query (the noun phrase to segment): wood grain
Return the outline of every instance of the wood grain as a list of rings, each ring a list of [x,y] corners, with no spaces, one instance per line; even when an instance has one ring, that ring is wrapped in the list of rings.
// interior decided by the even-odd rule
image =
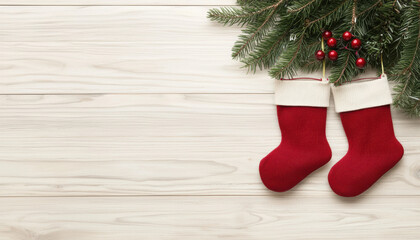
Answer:
[[[126,240],[149,239],[226,239],[248,240],[259,239],[420,239],[420,227],[418,223],[420,216],[420,197],[372,197],[348,199],[338,198],[331,193],[326,197],[297,197],[292,194],[287,196],[253,197],[143,197],[87,198],[0,198],[0,239],[5,240],[39,239],[44,240],[107,240],[122,239]]]
[[[230,49],[239,33],[239,28],[222,28],[206,19],[207,7],[2,7],[0,11],[0,21],[4,23],[0,26],[1,42],[0,68],[2,72],[0,84],[0,94],[48,94],[71,93],[272,93],[274,83],[265,72],[247,75],[245,69],[241,69],[241,64],[231,60]]]
[[[275,116],[275,108],[272,104],[273,95],[263,94],[126,94],[122,95],[24,95],[0,96],[0,130],[2,137],[0,144],[0,195],[7,196],[137,195],[271,195],[261,184],[258,173],[258,162],[280,142],[280,135]],[[396,131],[406,150],[404,160],[387,175],[366,195],[420,195],[419,163],[417,157],[420,151],[418,132],[410,130],[418,126],[419,120],[410,120],[394,111]],[[329,110],[327,134],[334,153],[333,161],[292,191],[304,196],[329,195],[330,191],[326,178],[329,168],[344,155],[347,149],[347,143],[337,114]]]
[[[210,21],[207,17],[207,11],[214,7],[200,6],[74,6],[2,6],[0,10],[0,26],[1,42],[92,42],[96,43],[107,42],[137,42],[139,46],[154,43],[164,43],[170,46],[200,45],[205,48],[209,42],[219,42],[225,39],[235,39],[239,29],[229,27],[223,28],[218,24]]]
[[[331,166],[347,152],[347,143],[338,115],[334,112],[332,103],[328,113],[327,135],[334,154],[331,162],[311,175],[291,191],[279,194],[268,191],[261,183],[258,173],[258,162],[281,141],[273,101],[273,81],[264,73],[246,75],[240,64],[230,59],[230,49],[240,32],[240,28],[224,28],[206,19],[208,9],[220,5],[234,5],[234,0],[5,0],[0,3],[0,211],[0,240],[63,240],[218,239],[420,239],[420,142],[419,119],[409,119],[400,112],[392,110],[396,133],[405,148],[405,155],[401,162],[361,197],[348,199],[337,197],[329,188],[326,177]]]
[[[274,82],[264,71],[256,74],[247,74],[238,62],[231,60],[230,49],[236,36],[234,35],[223,41],[210,37],[201,43],[187,44],[149,43],[145,44],[137,43],[111,43],[107,42],[63,43],[50,42],[40,43],[1,43],[0,48],[0,67],[1,71],[0,94],[53,94],[84,93],[272,93],[274,88]]]
[[[240,29],[228,28],[221,30],[220,26],[209,22],[205,17],[208,7],[35,7],[5,7],[0,10],[6,13],[3,20],[6,24],[0,27],[5,33],[0,46],[0,68],[2,72],[2,81],[0,81],[0,94],[123,93],[273,93],[274,82],[265,71],[247,75],[246,69],[241,68],[241,64],[230,59],[230,49],[238,34]],[[31,34],[31,42],[24,41]],[[321,73],[315,73],[310,75],[320,77]],[[163,13],[166,17],[153,17]],[[28,9],[23,14],[21,9]],[[34,19],[28,23],[27,18]]]
[[[236,4],[236,0],[1,0],[0,5],[13,6],[40,6],[44,5],[55,6],[61,5],[66,6],[101,6],[105,5],[120,6],[142,6],[146,5],[159,6],[166,6],[170,5],[179,6],[211,5],[213,6],[232,5]]]

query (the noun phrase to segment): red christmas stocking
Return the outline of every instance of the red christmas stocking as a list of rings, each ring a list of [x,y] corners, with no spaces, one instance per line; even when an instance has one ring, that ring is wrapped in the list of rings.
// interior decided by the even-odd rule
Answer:
[[[337,112],[339,112],[346,135],[348,139],[349,148],[347,154],[336,164],[331,168],[328,178],[331,187],[334,192],[340,196],[351,197],[361,194],[371,186],[383,175],[395,165],[402,157],[404,152],[403,148],[394,135],[393,125],[391,117],[390,104],[392,101],[386,76],[382,76],[382,79],[366,82],[350,84],[332,88]]]
[[[330,87],[326,81],[308,80],[303,81],[293,80],[286,80],[278,81],[276,88],[275,101],[277,105],[277,115],[282,137],[280,145],[265,157],[260,163],[259,171],[262,181],[267,188],[274,191],[282,192],[291,189],[308,175],[328,162],[331,157],[331,151],[325,135],[327,106],[329,105]]]

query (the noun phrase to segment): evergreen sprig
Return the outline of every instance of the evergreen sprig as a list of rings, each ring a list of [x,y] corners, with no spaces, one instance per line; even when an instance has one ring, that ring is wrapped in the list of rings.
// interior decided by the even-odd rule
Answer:
[[[420,116],[420,22],[420,2],[415,0],[295,0],[237,0],[238,7],[225,7],[218,9],[211,9],[208,13],[208,17],[212,20],[227,25],[238,25],[244,28],[232,50],[232,57],[241,61],[248,70],[254,72],[258,69],[270,69],[269,73],[274,78],[279,79],[292,76],[299,70],[311,72],[319,70],[322,66],[322,62],[315,60],[313,53],[321,48],[321,33],[325,30],[330,30],[334,33],[340,34],[345,31],[350,31],[363,42],[363,47],[357,52],[373,67],[381,71],[381,58],[390,80],[397,82],[395,88],[394,105],[411,115]],[[349,82],[364,70],[357,69],[355,63],[356,57],[354,51],[348,50],[339,51],[339,58],[336,62],[327,61],[327,65],[331,70],[330,81],[337,85]]]
[[[394,103],[396,106],[401,108],[411,115],[420,116],[420,59],[419,55],[420,51],[420,9],[419,2],[415,2],[413,1],[409,9],[403,12],[402,19],[402,27],[400,32],[402,49],[401,56],[393,69],[391,73],[391,79],[397,82],[395,89],[396,94],[394,99]]]

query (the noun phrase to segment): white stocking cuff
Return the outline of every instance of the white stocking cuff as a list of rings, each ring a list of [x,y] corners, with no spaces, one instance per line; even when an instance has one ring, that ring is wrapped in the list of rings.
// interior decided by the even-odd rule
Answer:
[[[321,81],[311,80],[280,80],[276,81],[275,94],[275,105],[296,106],[302,106],[325,107],[329,107],[330,87],[327,81]]]
[[[392,103],[392,99],[386,75],[383,75],[380,79],[371,81],[361,82],[357,82],[344,85],[336,87],[332,85],[332,90],[334,99],[336,112],[344,112],[379,106],[387,105]]]

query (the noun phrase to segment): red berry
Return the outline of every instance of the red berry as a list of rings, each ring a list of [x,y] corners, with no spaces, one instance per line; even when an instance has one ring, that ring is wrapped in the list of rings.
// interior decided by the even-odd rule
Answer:
[[[332,32],[328,30],[327,30],[325,31],[324,31],[322,35],[325,40],[327,40],[331,38],[332,36]]]
[[[345,41],[349,41],[353,36],[352,35],[349,31],[347,31],[343,33],[342,37]]]
[[[361,40],[360,40],[356,38],[351,41],[351,45],[353,49],[359,49],[361,46]]]
[[[329,50],[328,57],[329,59],[333,61],[337,60],[338,59],[338,55],[337,51],[333,50],[331,50],[330,52]]]
[[[358,58],[356,61],[356,66],[359,68],[364,68],[366,64],[366,60],[363,58]]]
[[[337,40],[335,38],[331,37],[331,38],[327,40],[327,45],[332,48],[336,46],[337,42]]]
[[[325,54],[322,50],[318,50],[317,52],[316,50],[315,56],[317,60],[323,60],[325,58]]]

